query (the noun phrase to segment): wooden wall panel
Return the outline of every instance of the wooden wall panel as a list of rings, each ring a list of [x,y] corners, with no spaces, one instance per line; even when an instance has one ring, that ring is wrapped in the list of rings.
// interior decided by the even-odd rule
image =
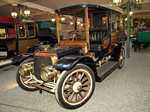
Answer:
[[[28,48],[32,47],[32,46],[38,42],[38,39],[32,39],[24,40],[26,39],[22,40],[19,40],[19,53],[26,53]]]

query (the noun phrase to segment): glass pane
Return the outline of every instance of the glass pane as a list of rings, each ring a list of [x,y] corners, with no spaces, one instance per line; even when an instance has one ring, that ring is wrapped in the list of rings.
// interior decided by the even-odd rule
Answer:
[[[6,30],[4,28],[0,28],[0,38],[4,38],[6,35]]]
[[[28,35],[28,37],[32,37],[35,36],[35,30],[34,23],[27,23]]]
[[[22,37],[20,38],[25,37],[25,29],[23,25],[19,25],[18,27],[19,29],[19,37]]]
[[[60,36],[63,41],[64,39],[71,40],[85,40],[84,31],[84,18],[82,13],[80,11],[80,15],[76,16],[77,15],[70,15],[68,16],[62,15],[60,20],[61,24],[60,32]]]

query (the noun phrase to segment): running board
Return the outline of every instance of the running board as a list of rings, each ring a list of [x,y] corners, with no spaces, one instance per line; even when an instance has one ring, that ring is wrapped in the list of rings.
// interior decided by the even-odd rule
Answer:
[[[109,74],[110,76],[110,72],[111,74],[114,70],[114,68],[115,70],[118,64],[118,62],[116,61],[108,61],[108,62],[102,65],[101,67],[97,67],[97,75],[100,79],[100,81],[103,81]]]

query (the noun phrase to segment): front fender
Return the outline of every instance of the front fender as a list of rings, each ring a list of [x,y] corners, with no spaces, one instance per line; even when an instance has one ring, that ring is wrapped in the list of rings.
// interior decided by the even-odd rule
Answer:
[[[27,54],[22,54],[17,56],[12,59],[13,63],[13,65],[19,65],[25,60],[34,56],[33,55],[32,53],[25,53]]]
[[[54,66],[56,69],[61,70],[69,70],[73,68],[76,64],[81,63],[82,63],[89,66],[89,67],[93,67],[91,66],[95,65],[95,63],[92,58],[85,56],[66,56],[64,57],[59,60],[58,61]]]

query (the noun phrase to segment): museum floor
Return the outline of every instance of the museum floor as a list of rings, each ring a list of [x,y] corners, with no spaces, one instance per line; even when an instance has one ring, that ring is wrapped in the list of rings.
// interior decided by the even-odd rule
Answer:
[[[57,103],[54,96],[45,92],[42,93],[44,94],[39,94],[39,92],[26,92],[20,89],[17,85],[15,81],[15,74],[17,69],[18,68],[14,66],[10,66],[0,69],[0,112],[72,112],[126,112],[150,112],[150,49],[146,49],[148,50],[143,50],[137,53],[132,52],[131,54],[131,58],[126,61],[126,63],[125,67],[121,70],[117,69],[101,83],[96,83],[96,88],[92,98],[89,100],[90,101],[80,108],[76,110],[66,110],[60,107]]]

